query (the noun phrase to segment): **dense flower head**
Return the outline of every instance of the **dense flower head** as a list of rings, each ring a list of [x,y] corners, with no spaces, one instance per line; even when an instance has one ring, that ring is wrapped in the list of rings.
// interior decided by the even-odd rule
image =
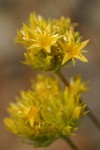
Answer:
[[[33,13],[30,15],[29,22],[25,24],[24,23],[22,29],[17,31],[18,35],[16,41],[16,42],[20,43],[25,46],[26,52],[24,53],[25,59],[24,63],[34,68],[35,69],[44,70],[46,71],[57,70],[62,66],[67,64],[67,63],[71,61],[75,64],[74,58],[75,60],[75,58],[80,60],[84,62],[87,62],[87,60],[82,54],[82,52],[86,52],[82,49],[87,45],[88,41],[82,42],[80,40],[80,35],[79,33],[74,31],[76,24],[72,23],[70,19],[70,18],[61,17],[60,19],[47,19],[47,20],[43,17],[39,15],[38,17],[35,13]]]
[[[77,129],[80,122],[80,120],[86,113],[85,109],[86,105],[87,104],[85,104],[79,100],[82,93],[87,90],[87,86],[86,83],[81,82],[81,78],[79,77],[70,80],[70,84],[67,86],[63,87],[59,80],[54,77],[47,77],[40,75],[39,75],[37,79],[37,82],[32,81],[32,86],[30,90],[26,91],[22,91],[19,97],[16,98],[16,102],[15,103],[11,103],[8,109],[9,114],[10,116],[4,120],[5,124],[13,133],[22,137],[35,146],[45,146],[49,144],[58,138],[62,137],[66,137],[71,134]]]

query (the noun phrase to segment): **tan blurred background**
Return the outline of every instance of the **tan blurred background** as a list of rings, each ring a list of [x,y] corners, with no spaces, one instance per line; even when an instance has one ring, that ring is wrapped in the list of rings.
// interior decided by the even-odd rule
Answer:
[[[100,122],[100,45],[100,1],[98,0],[39,0],[0,0],[0,150],[30,150],[35,149],[31,146],[20,142],[18,138],[6,130],[3,124],[3,118],[7,115],[6,108],[8,106],[9,102],[14,100],[15,95],[19,94],[20,90],[25,88],[25,90],[29,88],[29,80],[35,76],[36,72],[29,68],[21,64],[20,62],[23,58],[23,51],[24,51],[23,47],[15,44],[14,40],[16,36],[16,29],[21,27],[22,23],[28,19],[30,12],[35,11],[39,14],[43,15],[45,18],[52,17],[59,17],[63,15],[67,17],[67,16],[71,17],[73,22],[78,22],[80,25],[78,29],[84,37],[84,39],[90,39],[90,42],[87,48],[90,51],[86,54],[90,63],[86,64],[79,62],[76,65],[76,67],[68,67],[67,69],[63,68],[62,70],[65,76],[69,77],[75,75],[79,73],[82,74],[84,80],[88,80],[91,81],[90,87],[90,91],[85,94],[83,98],[86,103],[87,103]],[[74,142],[80,150],[100,150],[100,131],[96,128],[92,122],[88,117],[84,117],[81,124],[76,136],[72,138]],[[58,140],[51,145],[46,149],[51,150],[71,150],[68,144],[67,144],[62,140]],[[44,150],[44,148],[40,149]]]

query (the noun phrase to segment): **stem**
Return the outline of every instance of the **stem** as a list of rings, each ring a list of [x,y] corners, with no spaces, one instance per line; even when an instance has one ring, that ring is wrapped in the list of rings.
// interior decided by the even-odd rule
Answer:
[[[87,105],[86,110],[90,112],[87,114],[88,116],[92,121],[96,127],[100,130],[100,122],[99,121],[95,116],[88,106]],[[61,72],[60,70],[57,72],[56,72],[59,77],[61,78],[64,83],[64,84],[68,86],[69,84],[67,80],[66,78],[65,80],[65,78]],[[83,101],[82,98],[81,101]]]
[[[68,142],[68,143],[72,148],[74,150],[79,150],[76,145],[72,142],[70,138],[66,137],[63,137],[64,140]]]
[[[92,121],[99,130],[100,130],[100,123],[98,119],[97,119],[93,113],[89,108],[87,105],[86,110],[89,110],[88,116]]]
[[[61,79],[65,85],[69,86],[69,83],[68,82],[63,75],[60,70],[56,72],[56,73]]]

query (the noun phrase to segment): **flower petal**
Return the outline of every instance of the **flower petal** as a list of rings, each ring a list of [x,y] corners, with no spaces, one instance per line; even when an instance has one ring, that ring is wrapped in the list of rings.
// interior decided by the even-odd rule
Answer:
[[[62,61],[62,65],[69,61],[71,58],[71,56],[67,53],[66,53]]]
[[[78,50],[80,51],[81,50],[88,44],[89,40],[85,40],[87,41],[82,42]]]
[[[81,54],[77,55],[75,55],[74,58],[76,58],[84,62],[88,62],[88,60]]]

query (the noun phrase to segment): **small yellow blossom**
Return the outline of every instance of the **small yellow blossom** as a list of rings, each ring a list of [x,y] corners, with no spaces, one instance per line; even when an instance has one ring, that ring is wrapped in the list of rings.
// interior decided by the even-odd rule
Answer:
[[[72,23],[70,18],[66,18],[63,16],[59,19],[54,19],[51,21],[52,25],[52,28],[55,32],[61,34],[59,35],[63,35],[67,32],[66,31],[70,30],[74,30],[74,27],[78,25],[76,23]]]
[[[38,48],[39,49],[41,50],[42,49],[48,53],[51,53],[51,46],[54,46],[57,41],[60,37],[58,34],[51,33],[51,24],[48,24],[48,25],[44,31],[42,32],[38,27],[37,32],[31,32],[31,35],[32,33],[34,38],[33,41],[33,45],[30,46],[29,49],[34,51],[34,50]]]
[[[4,122],[8,129],[14,133],[15,134],[25,138],[35,146],[46,146],[58,138],[65,137],[73,133],[77,128],[81,118],[86,114],[85,108],[86,106],[87,105],[80,101],[80,97],[82,93],[86,90],[86,84],[78,81],[82,81],[79,77],[74,80],[70,82],[69,86],[62,88],[60,81],[53,77],[46,77],[42,75],[38,76],[37,82],[32,81],[32,86],[30,90],[26,91],[22,91],[20,97],[17,97],[17,101],[15,103],[11,103],[8,109],[9,114],[10,116],[9,117],[4,119]],[[73,90],[72,86],[77,88],[76,90],[73,94]],[[83,88],[78,88],[79,86]]]
[[[65,41],[64,42],[60,41],[59,42],[60,45],[64,52],[64,56],[62,61],[62,65],[71,60],[72,60],[74,64],[74,58],[76,58],[84,62],[88,62],[88,61],[82,54],[83,51],[84,53],[83,49],[87,44],[89,41],[90,40],[85,41],[81,43],[82,42],[79,42],[78,38],[76,42],[75,39],[73,31],[70,30],[69,33],[68,31],[64,37]]]

